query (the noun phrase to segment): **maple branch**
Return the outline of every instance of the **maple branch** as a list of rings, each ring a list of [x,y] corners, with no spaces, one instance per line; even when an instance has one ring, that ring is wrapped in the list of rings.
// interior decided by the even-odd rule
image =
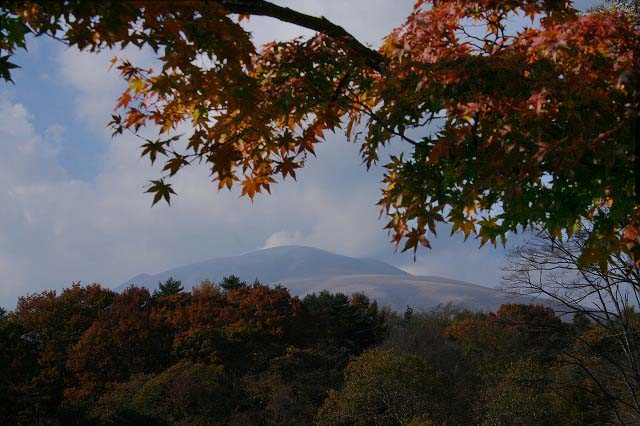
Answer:
[[[334,38],[343,40],[354,52],[359,54],[363,58],[366,65],[377,71],[381,71],[386,62],[386,58],[377,51],[366,46],[359,41],[342,27],[333,23],[324,17],[317,17],[305,14],[294,10],[287,7],[283,7],[264,0],[218,0],[229,13],[245,15],[268,16],[279,20],[322,33]]]
[[[406,142],[416,147],[420,144],[418,142],[405,135],[404,131],[398,131],[387,123],[369,107],[365,104],[355,99],[353,99],[347,96],[347,100],[348,99],[355,105],[359,107],[358,110],[364,113],[384,127],[391,133],[399,137]]]

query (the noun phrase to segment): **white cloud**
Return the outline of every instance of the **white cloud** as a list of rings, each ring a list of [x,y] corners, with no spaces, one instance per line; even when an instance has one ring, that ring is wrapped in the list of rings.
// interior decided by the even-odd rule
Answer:
[[[291,232],[287,231],[281,231],[271,234],[267,239],[262,247],[264,249],[283,246],[294,245],[305,245],[305,239],[300,231]]]
[[[57,75],[65,82],[71,85],[74,89],[76,113],[79,118],[90,121],[86,124],[95,127],[104,126],[109,120],[115,104],[114,100],[122,91],[124,86],[116,69],[107,72],[114,54],[107,51],[98,54],[80,53],[75,49],[69,48],[63,50],[57,61]],[[140,60],[142,55],[132,49],[128,49],[124,56],[133,56],[132,54],[138,53],[136,59]]]
[[[410,262],[399,264],[400,268],[414,275],[427,276],[441,276],[493,287],[500,285],[500,268],[503,263],[503,251],[492,247],[479,248],[476,241],[471,241],[464,243],[448,240],[434,245],[433,250],[427,253],[420,253],[417,262]]]
[[[10,306],[19,294],[67,285],[73,280],[100,281],[106,284],[116,284],[141,271],[156,272],[183,263],[256,249],[277,229],[301,230],[306,237],[304,243],[351,254],[364,254],[372,239],[362,238],[376,228],[376,208],[372,205],[378,181],[374,175],[365,176],[355,146],[334,140],[319,148],[320,160],[312,161],[301,174],[299,182],[287,182],[274,188],[273,195],[259,198],[252,205],[247,198],[240,199],[237,192],[217,192],[210,183],[206,170],[196,167],[185,171],[174,183],[179,195],[170,207],[162,204],[150,209],[151,199],[143,193],[143,185],[158,173],[139,157],[138,142],[130,136],[109,143],[103,166],[99,174],[90,182],[69,179],[57,162],[54,144],[61,133],[60,128],[48,129],[46,137],[39,136],[33,127],[33,119],[22,105],[4,102],[1,109],[0,134],[4,156],[0,159],[1,185],[8,190],[0,198],[5,210],[0,218],[0,226],[13,231],[3,234],[0,246],[3,284],[0,290],[0,304]],[[82,74],[80,83],[74,87],[81,99],[94,89]],[[103,72],[98,61],[93,69],[83,69],[80,73],[93,75],[98,85]],[[102,136],[100,143],[109,139],[108,131],[101,126],[94,131]],[[97,123],[102,113],[96,109],[88,119]],[[336,187],[336,179],[345,179],[346,185]],[[67,75],[69,85],[74,85],[73,75]]]
[[[366,174],[355,145],[345,143],[342,135],[331,136],[318,150],[318,159],[311,159],[300,173],[298,183],[290,181],[274,186],[271,196],[260,197],[253,203],[234,192],[218,192],[210,182],[207,171],[196,166],[187,170],[174,182],[178,195],[170,207],[162,204],[150,209],[151,199],[144,191],[145,182],[160,175],[139,154],[139,141],[129,135],[112,141],[105,125],[123,86],[115,71],[107,72],[112,53],[90,54],[68,49],[60,55],[56,77],[67,85],[75,101],[76,113],[98,138],[85,143],[107,143],[107,151],[95,180],[83,181],[70,179],[58,162],[57,143],[64,134],[64,123],[52,126],[40,136],[26,107],[15,101],[0,100],[0,226],[5,231],[0,236],[0,306],[13,306],[18,295],[67,285],[76,280],[115,285],[140,272],[154,273],[186,263],[253,250],[260,247],[287,244],[305,244],[353,256],[382,255],[395,263],[405,263],[419,273],[431,273],[472,280],[460,272],[472,267],[486,270],[484,276],[496,275],[492,255],[465,249],[465,264],[453,263],[448,256],[460,255],[460,243],[444,239],[440,244],[443,251],[423,252],[416,264],[408,263],[409,256],[390,255],[393,250],[378,218],[379,169]],[[295,8],[338,19],[363,40],[374,42],[400,22],[410,10],[411,1],[398,3],[376,0],[363,11],[361,2],[295,2]],[[292,31],[270,21],[254,19],[251,28],[263,38],[288,37]],[[129,50],[125,53],[136,63],[148,64],[153,61],[147,52]]]
[[[374,46],[379,46],[381,40],[395,28],[403,23],[412,10],[415,0],[362,0],[356,1],[326,0],[322,1],[312,0],[282,0],[273,2],[313,16],[324,16],[332,22],[343,27],[361,42]],[[298,36],[308,36],[314,32],[304,29],[266,17],[251,17],[248,23],[244,24],[248,30],[252,32],[256,43],[260,44],[273,40],[286,40]]]

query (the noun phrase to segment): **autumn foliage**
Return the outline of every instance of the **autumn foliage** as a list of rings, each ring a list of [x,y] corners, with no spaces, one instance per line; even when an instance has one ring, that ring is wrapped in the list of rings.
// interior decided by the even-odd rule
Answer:
[[[634,128],[638,113],[639,35],[629,16],[612,13],[595,13],[583,15],[559,2],[515,1],[450,1],[433,3],[420,1],[406,23],[391,34],[382,51],[394,59],[393,79],[382,79],[376,102],[382,106],[378,114],[402,128],[421,127],[424,121],[441,123],[440,131],[419,141],[411,159],[395,158],[388,166],[383,205],[392,214],[398,214],[391,225],[397,236],[420,237],[445,215],[455,231],[460,230],[466,236],[476,232],[483,243],[505,237],[507,232],[517,232],[518,227],[542,223],[556,238],[571,232],[583,220],[593,221],[597,230],[585,254],[590,261],[615,247],[618,229],[635,225],[638,196],[637,137]],[[515,17],[539,19],[539,23],[514,33],[507,21]],[[470,21],[484,29],[479,37],[469,25]]]
[[[620,373],[610,361],[625,358],[608,329],[582,317],[563,322],[550,308],[539,305],[504,304],[494,313],[470,312],[447,304],[422,313],[409,310],[403,316],[378,306],[362,294],[347,295],[324,292],[300,298],[292,297],[284,287],[249,284],[230,276],[217,284],[206,281],[189,291],[163,295],[133,286],[118,294],[95,284],[84,287],[77,284],[59,293],[51,291],[21,297],[15,312],[0,311],[0,396],[5,403],[0,408],[1,424],[98,425],[146,424],[151,425],[445,425],[532,425],[631,424],[640,416],[629,397]],[[629,311],[635,325],[640,322],[638,313]]]
[[[342,369],[351,355],[360,353],[383,338],[385,312],[360,294],[353,297],[324,294],[310,297],[308,306],[279,285],[272,288],[257,282],[251,285],[231,277],[222,281],[224,287],[206,281],[189,293],[159,294],[151,295],[147,289],[133,286],[118,294],[97,285],[82,287],[76,284],[60,293],[49,291],[21,298],[14,313],[2,312],[0,327],[0,357],[14,371],[6,370],[0,385],[2,397],[14,402],[0,417],[1,422],[24,424],[43,422],[47,424],[119,424],[140,418],[155,424],[208,424],[216,418],[217,423],[263,421],[277,408],[267,406],[269,399],[301,397],[298,416],[308,420],[330,387],[340,382]],[[287,365],[300,367],[300,373],[315,374],[315,367],[328,371],[314,380],[316,388],[305,388],[303,396],[289,388],[293,383]],[[337,331],[325,335],[322,324]],[[216,394],[219,402],[212,402],[212,396]]]
[[[348,140],[358,139],[367,166],[380,162],[380,147],[393,143],[401,153],[386,161],[380,207],[388,216],[392,241],[406,251],[428,246],[438,223],[446,222],[466,237],[476,235],[482,244],[504,242],[508,234],[538,224],[555,236],[570,234],[582,221],[594,222],[594,231],[584,252],[584,262],[604,262],[610,252],[626,251],[637,257],[640,160],[638,136],[640,34],[633,15],[619,8],[581,14],[568,2],[531,0],[417,1],[409,17],[388,36],[378,51],[367,48],[336,24],[264,1],[221,0],[178,2],[136,1],[118,2],[8,1],[0,9],[0,74],[10,80],[14,50],[26,46],[26,33],[53,35],[68,44],[92,51],[131,45],[153,49],[160,63],[156,69],[142,68],[122,58],[112,63],[129,85],[117,102],[111,124],[115,134],[131,131],[143,138],[142,155],[163,163],[162,176],[149,184],[154,203],[175,195],[169,179],[189,164],[200,163],[207,167],[219,188],[241,186],[241,193],[250,197],[271,188],[278,178],[294,177],[327,133],[343,128]],[[255,46],[240,21],[253,15],[268,16],[319,32],[311,37]],[[159,131],[154,140],[138,134],[146,126]]]

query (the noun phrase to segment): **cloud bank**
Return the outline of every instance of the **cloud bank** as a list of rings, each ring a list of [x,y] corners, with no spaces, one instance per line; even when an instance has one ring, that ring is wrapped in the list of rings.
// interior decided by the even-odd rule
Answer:
[[[144,184],[160,174],[140,157],[139,141],[127,136],[112,141],[105,126],[123,86],[115,72],[108,72],[108,63],[113,54],[108,52],[97,55],[57,47],[55,62],[41,74],[65,86],[73,100],[72,116],[81,121],[95,138],[81,142],[102,147],[100,165],[90,180],[73,178],[62,165],[65,159],[61,155],[73,126],[72,121],[56,123],[39,132],[37,124],[44,116],[32,114],[26,84],[0,93],[0,232],[0,306],[13,308],[18,295],[67,286],[73,281],[92,282],[115,285],[140,272],[156,273],[182,264],[279,245],[294,244],[309,245],[347,255],[383,259],[420,275],[441,275],[483,284],[496,284],[503,252],[489,248],[480,250],[475,242],[462,243],[459,239],[440,238],[431,252],[422,251],[414,264],[412,256],[394,254],[375,205],[379,195],[380,169],[365,172],[356,145],[346,143],[342,134],[332,135],[318,150],[318,158],[310,161],[295,182],[290,181],[274,186],[271,196],[258,197],[253,203],[234,192],[218,191],[210,182],[206,170],[194,166],[185,171],[173,182],[178,195],[170,206],[160,204],[151,209],[151,197],[144,193]],[[358,38],[374,45],[410,12],[412,1],[392,2],[381,0],[363,2],[315,1],[289,2],[298,9],[333,19],[351,30]],[[249,27],[259,41],[288,38],[301,32],[296,28],[265,19],[251,19]],[[149,63],[151,56],[144,52],[126,51],[134,63]],[[46,103],[47,95],[45,91],[41,96]]]

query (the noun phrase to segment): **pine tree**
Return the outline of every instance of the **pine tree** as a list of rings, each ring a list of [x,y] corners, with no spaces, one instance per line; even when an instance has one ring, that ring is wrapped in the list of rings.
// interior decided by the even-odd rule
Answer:
[[[154,292],[154,296],[158,297],[162,297],[177,294],[183,291],[185,289],[182,285],[180,280],[176,280],[172,277],[169,277],[164,283],[160,282],[158,284],[158,289]]]
[[[247,286],[246,282],[241,280],[237,275],[233,275],[223,277],[219,284],[222,289],[226,291],[235,290]]]

